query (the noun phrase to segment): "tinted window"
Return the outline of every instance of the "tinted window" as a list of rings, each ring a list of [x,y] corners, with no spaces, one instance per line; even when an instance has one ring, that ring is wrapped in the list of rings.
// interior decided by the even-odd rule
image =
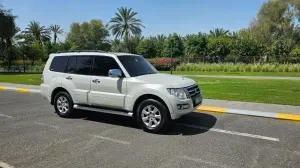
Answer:
[[[90,56],[79,56],[77,57],[76,68],[76,72],[74,73],[79,74],[87,75],[90,74],[92,59],[92,57]]]
[[[75,56],[71,56],[73,57],[69,57],[67,68],[66,72],[69,73],[75,73],[76,71],[76,65],[77,57]]]
[[[63,72],[65,71],[68,59],[68,57],[66,56],[57,56],[55,57],[54,57],[50,66],[50,70],[52,71],[59,72]]]
[[[129,74],[129,75],[133,77],[136,76],[150,74],[158,73],[156,69],[144,58],[141,56],[120,56],[118,57],[121,62]]]
[[[108,76],[108,73],[110,69],[120,69],[116,61],[111,57],[100,56],[96,56],[94,61],[94,65],[92,74],[98,76]]]

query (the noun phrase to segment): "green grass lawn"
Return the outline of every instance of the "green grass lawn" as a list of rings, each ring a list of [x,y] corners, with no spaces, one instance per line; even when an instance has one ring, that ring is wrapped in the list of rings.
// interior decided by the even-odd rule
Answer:
[[[12,83],[21,84],[38,85],[40,85],[41,81],[41,74],[0,74],[0,82]]]
[[[221,75],[244,76],[278,76],[295,77],[300,77],[300,73],[284,72],[206,72],[188,71],[173,71],[173,74],[182,75]],[[161,73],[166,73],[170,74],[170,71],[161,71]]]
[[[193,77],[192,79],[196,80],[202,90],[204,98],[214,99],[231,100],[253,102],[270,103],[279,104],[296,105],[300,105],[300,81],[282,80],[274,80],[240,79],[235,79],[213,78],[207,78]]]
[[[288,80],[269,80],[247,79],[233,79],[215,78],[193,77],[189,77],[196,81],[200,86],[202,90],[204,98],[214,99],[231,100],[241,101],[256,102],[268,103],[281,104],[296,105],[300,105],[300,81]],[[15,83],[23,84],[40,85],[41,79],[41,74],[0,74],[0,82]]]

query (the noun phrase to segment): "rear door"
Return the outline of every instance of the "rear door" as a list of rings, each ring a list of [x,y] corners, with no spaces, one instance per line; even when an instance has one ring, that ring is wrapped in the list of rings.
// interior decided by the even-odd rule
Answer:
[[[88,99],[87,95],[91,88],[90,85],[91,80],[90,82],[91,77],[90,77],[92,61],[93,56],[69,56],[68,62],[65,75],[64,76],[63,81],[62,83],[64,88],[66,88],[72,92],[74,101],[77,104],[88,104]]]
[[[110,69],[119,69],[121,70],[118,64],[114,58],[113,57],[103,56],[95,56],[92,70],[91,83],[91,91],[89,95],[89,101],[92,105],[110,107],[116,108],[120,108],[120,109],[124,108],[124,101],[126,93],[126,78],[124,77],[117,78],[108,76],[108,73]]]

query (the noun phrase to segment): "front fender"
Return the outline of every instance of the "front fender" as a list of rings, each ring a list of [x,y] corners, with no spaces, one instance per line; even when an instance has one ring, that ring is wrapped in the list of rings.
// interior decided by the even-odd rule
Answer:
[[[130,94],[128,94],[125,98],[125,109],[129,111],[133,111],[134,105],[138,98],[144,95],[148,95],[147,94],[156,96],[162,99],[167,106],[169,110],[170,113],[173,113],[173,109],[170,103],[165,94],[160,91],[156,89],[148,88],[139,88],[135,89],[134,88],[134,93]]]

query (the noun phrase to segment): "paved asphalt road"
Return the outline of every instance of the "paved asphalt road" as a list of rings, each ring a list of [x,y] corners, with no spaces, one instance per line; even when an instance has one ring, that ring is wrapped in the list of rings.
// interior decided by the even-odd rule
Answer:
[[[38,94],[23,94],[7,91],[0,93],[0,162],[9,164],[17,168],[80,168],[117,167],[144,168],[153,167],[157,168],[192,167],[218,167],[233,168],[237,167],[246,168],[261,167],[298,168],[300,164],[300,123],[263,118],[233,115],[193,113],[173,123],[171,131],[164,135],[158,135],[146,133],[136,127],[132,119],[125,117],[89,112],[80,112],[74,119],[66,119],[58,117],[54,112],[53,107]]]

